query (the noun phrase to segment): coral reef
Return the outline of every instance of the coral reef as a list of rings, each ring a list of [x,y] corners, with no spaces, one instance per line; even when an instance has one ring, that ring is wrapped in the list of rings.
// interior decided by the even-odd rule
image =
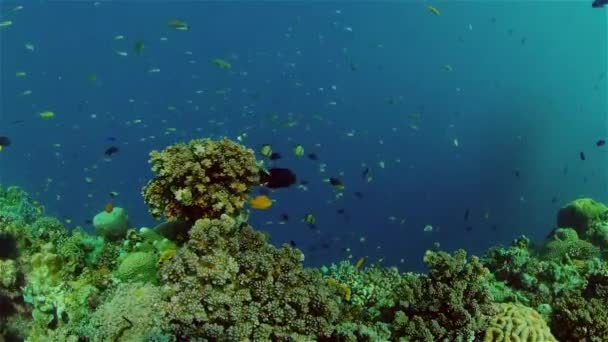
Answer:
[[[603,259],[608,245],[608,219],[604,205],[589,199],[576,200],[560,210],[558,225],[538,247],[524,236],[515,239],[510,247],[494,246],[481,259],[463,252],[426,251],[424,258],[428,273],[401,273],[397,268],[344,261],[319,269],[303,267],[304,253],[288,244],[278,247],[269,244],[267,235],[250,227],[242,208],[251,188],[259,183],[259,171],[252,151],[226,139],[216,141],[205,139],[174,145],[150,155],[155,176],[142,191],[153,215],[169,219],[154,228],[129,229],[123,224],[116,235],[99,229],[95,235],[79,228],[68,231],[56,218],[43,216],[44,208],[19,188],[0,189],[0,340],[57,341],[457,341],[592,341],[608,341],[608,263]]]
[[[259,169],[256,163],[254,151],[224,138],[218,141],[207,139],[195,139],[186,144],[176,144],[168,147],[162,151],[152,151],[150,160],[155,177],[147,183],[143,191],[143,196],[150,209],[151,214],[156,217],[164,216],[193,222],[200,218],[218,218],[223,214],[236,215],[244,204],[251,188],[259,184]]]

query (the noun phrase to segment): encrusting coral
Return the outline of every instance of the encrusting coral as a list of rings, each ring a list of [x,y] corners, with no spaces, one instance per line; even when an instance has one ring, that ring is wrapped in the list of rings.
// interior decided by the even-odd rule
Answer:
[[[222,214],[235,215],[243,206],[252,187],[259,184],[259,174],[260,170],[257,165],[254,151],[225,138],[218,141],[207,139],[195,139],[186,144],[177,144],[169,146],[164,151],[151,151],[152,170],[155,174],[154,178],[148,182],[143,191],[143,195],[152,215],[156,217],[166,216],[166,217],[194,222],[197,218],[218,218]]]

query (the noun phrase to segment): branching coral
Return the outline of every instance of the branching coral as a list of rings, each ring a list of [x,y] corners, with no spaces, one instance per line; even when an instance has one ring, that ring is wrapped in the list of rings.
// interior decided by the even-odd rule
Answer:
[[[191,141],[187,144],[176,144],[168,147],[162,151],[152,151],[150,160],[155,177],[143,188],[143,195],[153,216],[158,217],[164,216],[193,222],[200,218],[218,218],[221,214],[236,215],[245,203],[248,193],[252,187],[259,184],[259,169],[256,163],[254,151],[225,138],[218,141],[208,139]]]
[[[468,261],[464,250],[459,250],[453,255],[443,252],[427,251],[424,260],[429,268],[429,275],[406,274],[395,292],[399,299],[399,304],[394,308],[395,312],[392,327],[393,339],[403,341],[469,341],[480,331],[486,328],[488,317],[494,314],[495,308],[492,303],[487,281],[488,271],[475,256]]]
[[[214,340],[265,340],[291,337],[312,340],[331,335],[333,324],[337,319],[340,297],[326,284],[319,271],[303,268],[301,263],[303,259],[301,252],[286,245],[278,249],[267,243],[265,235],[255,231],[245,224],[239,225],[230,216],[224,215],[220,219],[212,220],[206,219],[198,220],[190,233],[190,239],[174,258],[162,264],[161,273],[166,291],[165,311],[172,330],[181,336]]]

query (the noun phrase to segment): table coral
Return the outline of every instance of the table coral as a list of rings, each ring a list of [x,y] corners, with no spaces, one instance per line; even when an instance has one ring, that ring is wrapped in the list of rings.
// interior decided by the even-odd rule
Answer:
[[[207,139],[195,139],[186,144],[176,144],[168,147],[162,151],[152,151],[150,161],[155,177],[143,188],[143,196],[149,206],[151,214],[156,217],[164,216],[193,222],[197,219],[204,217],[209,218],[218,218],[223,214],[236,215],[245,203],[250,189],[259,184],[259,174],[260,170],[256,164],[254,151],[225,138],[218,141]]]

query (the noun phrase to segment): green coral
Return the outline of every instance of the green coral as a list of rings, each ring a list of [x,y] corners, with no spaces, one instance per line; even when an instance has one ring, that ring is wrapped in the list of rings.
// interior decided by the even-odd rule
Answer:
[[[486,328],[488,317],[494,314],[495,310],[488,285],[488,271],[474,256],[467,260],[466,254],[462,249],[451,255],[444,252],[427,251],[424,260],[429,269],[429,275],[405,274],[400,285],[396,289],[395,293],[399,299],[398,305],[394,306],[394,316],[391,327],[393,340],[406,341],[470,341],[480,331]]]
[[[587,260],[599,257],[600,253],[600,249],[587,241],[579,239],[577,232],[573,229],[569,228],[558,228],[552,235],[550,239],[544,246],[544,257],[549,260],[560,261],[566,257],[581,260]]]
[[[125,282],[145,282],[156,283],[157,279],[156,270],[157,257],[155,253],[151,252],[135,252],[127,254],[120,264],[115,274],[118,279]]]
[[[608,208],[603,204],[592,199],[588,198],[582,198],[571,202],[559,210],[557,220],[557,226],[563,228],[573,228],[581,238],[586,239],[594,233],[590,229],[593,223],[605,217],[608,212]]]
[[[243,206],[251,188],[259,184],[259,169],[256,163],[254,151],[227,139],[216,141],[208,139],[195,139],[186,144],[177,144],[167,147],[164,151],[151,151],[152,170],[156,176],[143,188],[143,196],[149,206],[151,214],[156,217],[164,216],[193,222],[197,219],[202,217],[217,218],[223,214],[236,215]]]
[[[168,329],[188,338],[214,340],[248,340],[293,339],[314,340],[332,335],[334,323],[338,320],[340,298],[325,282],[320,272],[302,267],[303,253],[286,245],[278,249],[267,243],[265,234],[255,231],[245,224],[237,224],[233,218],[223,215],[219,220],[199,219],[190,232],[190,238],[177,255],[163,265],[161,272],[167,299],[164,303],[166,319],[170,324]]]
[[[531,341],[538,342],[557,342],[541,315],[533,309],[520,304],[503,303],[499,305],[500,310],[491,318],[489,325],[484,334],[483,342]]]
[[[135,283],[121,283],[109,296],[106,302],[96,309],[90,318],[89,323],[80,328],[82,335],[91,337],[93,342],[110,341],[144,341],[151,336],[161,336],[164,332],[159,328],[163,323],[162,313],[159,309],[159,305],[162,294],[160,288],[151,284]]]

